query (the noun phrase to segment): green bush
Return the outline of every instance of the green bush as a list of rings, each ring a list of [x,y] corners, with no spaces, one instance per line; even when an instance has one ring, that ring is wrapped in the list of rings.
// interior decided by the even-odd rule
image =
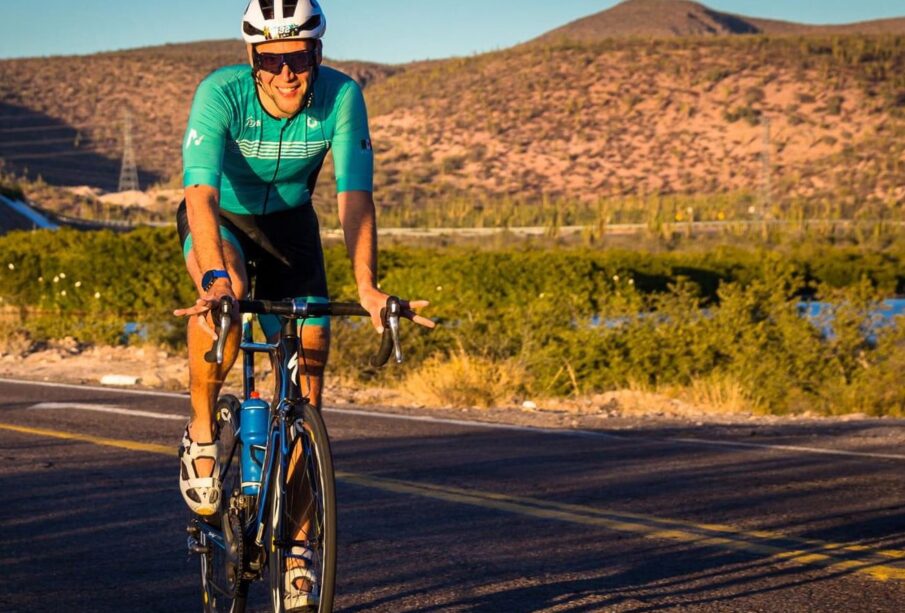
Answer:
[[[905,247],[897,240],[876,249],[805,241],[780,248],[728,247],[661,253],[620,250],[508,248],[504,249],[392,247],[381,252],[381,284],[388,291],[433,302],[429,314],[442,324],[433,333],[407,326],[404,333],[409,369],[430,361],[435,369],[444,356],[467,355],[526,374],[520,389],[534,396],[587,393],[625,387],[689,386],[700,380],[731,380],[757,405],[772,412],[820,411],[826,413],[856,410],[874,414],[903,414],[905,395],[895,383],[905,361],[905,331],[887,327],[868,343],[865,316],[881,297],[902,291]],[[181,343],[182,324],[170,314],[174,308],[195,300],[172,229],[142,229],[128,234],[32,231],[0,237],[0,286],[4,305],[19,306],[27,314],[19,325],[35,340],[73,335],[83,342],[117,342],[128,320],[149,325],[153,339]],[[331,366],[332,372],[381,384],[404,375],[405,369],[370,370],[362,367],[378,340],[367,321],[337,320]],[[345,248],[335,244],[324,249],[332,298],[355,301],[357,294]],[[801,296],[822,298],[836,305],[832,338],[823,338],[820,328],[799,314]]]

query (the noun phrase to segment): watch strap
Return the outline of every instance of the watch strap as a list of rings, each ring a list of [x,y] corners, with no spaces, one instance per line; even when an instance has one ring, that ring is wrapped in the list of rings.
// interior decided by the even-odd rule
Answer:
[[[230,279],[230,277],[227,271],[214,269],[205,272],[202,278],[202,290],[207,291],[212,287],[216,280],[221,278]]]

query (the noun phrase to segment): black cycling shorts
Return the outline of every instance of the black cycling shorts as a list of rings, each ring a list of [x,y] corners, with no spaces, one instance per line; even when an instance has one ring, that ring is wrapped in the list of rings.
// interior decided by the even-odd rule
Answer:
[[[311,298],[326,299],[328,295],[325,267],[318,220],[312,204],[308,203],[285,211],[263,215],[238,215],[221,210],[219,214],[222,238],[237,247],[245,263],[249,281],[253,280],[253,299],[278,300],[297,298]],[[184,256],[188,256],[192,244],[184,199],[177,211],[177,226]]]

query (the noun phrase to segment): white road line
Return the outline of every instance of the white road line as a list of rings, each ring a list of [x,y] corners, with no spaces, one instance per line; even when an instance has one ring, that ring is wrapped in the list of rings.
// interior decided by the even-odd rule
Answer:
[[[711,440],[695,438],[669,438],[663,440],[689,444],[734,447],[753,448],[810,453],[815,454],[873,458],[880,459],[905,460],[905,455],[867,452],[860,452],[832,449],[774,444],[765,444]]]
[[[475,421],[449,419],[426,416],[415,416],[344,409],[325,407],[325,411],[329,413],[387,419],[393,419],[469,427],[480,427],[540,434],[564,435],[569,436],[606,439],[613,440],[626,440],[627,437],[594,431],[580,430],[571,430],[514,425],[510,424],[499,424]]]
[[[0,378],[0,383],[42,387],[96,391],[112,393],[138,395],[146,396],[183,399],[188,401],[188,394],[184,393],[178,393],[154,391],[150,390],[135,390],[126,388],[93,386],[59,383],[22,380]]]
[[[646,442],[676,443],[690,445],[713,446],[742,449],[758,449],[848,457],[897,460],[905,460],[905,455],[862,452],[799,446],[749,443],[692,438],[664,438],[637,436],[623,436],[594,431],[544,428],[463,420],[444,419],[426,416],[406,415],[325,407],[325,412],[381,419],[390,419],[462,426],[466,427],[518,431],[527,433],[556,435],[570,437]],[[188,395],[146,390],[134,390],[58,383],[40,382],[0,378],[1,384],[11,384],[140,395],[188,400]],[[188,419],[186,417],[157,413],[120,409],[128,414],[147,413],[147,417],[161,415],[168,419]],[[893,421],[886,420],[883,425],[895,425]],[[84,405],[94,407],[99,405]]]
[[[188,416],[123,408],[114,406],[82,403],[66,403],[47,402],[35,404],[28,409],[30,410],[76,410],[124,415],[165,420],[186,421]]]

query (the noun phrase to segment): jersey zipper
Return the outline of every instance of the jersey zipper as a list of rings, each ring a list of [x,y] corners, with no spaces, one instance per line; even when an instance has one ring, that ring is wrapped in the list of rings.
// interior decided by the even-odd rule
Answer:
[[[289,125],[293,118],[288,118],[281,129],[278,147],[278,153],[275,170],[272,178],[266,187],[265,197],[262,209],[262,215],[266,215],[267,211],[267,207],[269,200],[270,193],[277,178],[281,161],[281,156],[282,144],[285,130]]]

